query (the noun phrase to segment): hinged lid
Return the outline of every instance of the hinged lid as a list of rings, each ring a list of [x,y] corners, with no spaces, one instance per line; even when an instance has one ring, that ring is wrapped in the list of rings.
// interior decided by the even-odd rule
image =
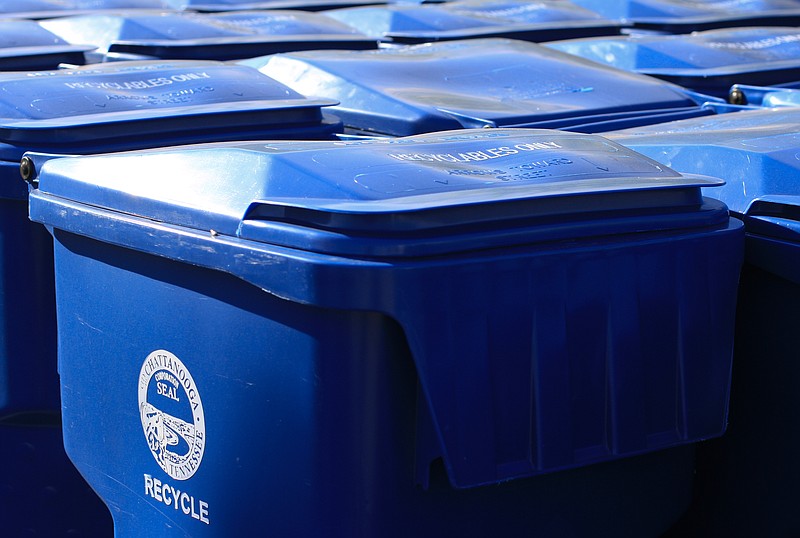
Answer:
[[[505,37],[538,42],[569,38],[620,34],[620,24],[602,18],[597,14],[569,3],[565,0],[538,0],[533,2],[494,0],[459,0],[438,5],[398,4],[334,10],[325,13],[373,37],[397,43],[419,43],[481,37]]]
[[[745,111],[708,118],[700,118],[657,126],[644,127],[606,134],[611,138],[672,168],[685,173],[707,174],[725,179],[727,185],[721,189],[714,189],[709,195],[722,200],[737,214],[746,215],[754,203],[765,196],[784,195],[800,196],[800,167],[796,156],[800,153],[800,108],[782,108]]]
[[[377,41],[369,38],[346,25],[323,15],[297,11],[274,11],[239,12],[220,14],[199,14],[177,13],[112,15],[90,15],[49,20],[41,23],[48,30],[72,43],[93,43],[101,52],[138,54],[160,58],[229,60],[297,50],[322,49],[377,49]]]
[[[487,126],[561,128],[591,132],[668,120],[673,113],[685,116],[711,114],[701,106],[706,97],[700,99],[677,86],[642,75],[628,73],[530,43],[504,39],[474,39],[370,51],[314,51],[275,55],[242,61],[305,95],[323,95],[341,101],[335,112],[351,130],[397,136],[467,127]],[[601,122],[603,128],[583,129],[581,125]]]
[[[548,43],[548,47],[619,68],[658,77],[704,92],[724,96],[734,83],[753,84],[779,84],[800,80],[800,29],[785,27],[761,27],[716,30],[677,36],[655,35],[637,35],[622,37],[586,39]]]
[[[636,129],[610,134],[619,142],[685,173],[711,174],[725,179],[726,186],[706,193],[726,203],[732,212],[744,221],[748,235],[747,257],[750,262],[794,282],[800,283],[800,180],[800,152],[800,108],[781,108],[745,111],[714,118],[675,122],[666,126]]]
[[[571,0],[576,4],[583,6],[611,19],[620,19],[632,23],[635,27],[655,29],[675,33],[681,33],[718,28],[767,25],[772,26],[787,26],[800,24],[800,4],[793,0]]]
[[[372,256],[428,255],[477,248],[517,239],[502,229],[539,227],[534,239],[544,241],[573,234],[594,235],[602,232],[598,220],[610,217],[638,218],[640,227],[662,215],[659,227],[686,226],[686,212],[698,212],[700,186],[720,185],[720,180],[683,176],[602,138],[554,131],[501,129],[458,131],[393,140],[354,142],[263,142],[219,144],[78,159],[55,159],[45,163],[38,188],[41,193],[180,226],[300,249],[341,255]]]
[[[176,139],[195,141],[215,140],[221,131],[245,134],[251,139],[253,131],[265,134],[276,129],[304,129],[321,123],[320,107],[335,103],[326,99],[309,99],[248,67],[209,62],[172,61],[168,62],[137,62],[95,65],[67,70],[0,74],[0,140],[7,145],[49,151],[57,148],[84,153],[94,150],[110,151],[117,144],[124,148],[163,145]]]

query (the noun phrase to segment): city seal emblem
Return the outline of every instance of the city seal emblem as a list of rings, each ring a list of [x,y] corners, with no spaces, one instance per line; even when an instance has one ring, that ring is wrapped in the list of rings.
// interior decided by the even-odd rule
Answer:
[[[143,363],[139,376],[138,393],[138,402],[143,431],[149,448],[158,465],[172,478],[178,480],[186,480],[192,477],[199,467],[203,457],[206,438],[204,412],[198,389],[190,372],[176,356],[165,350],[151,352]]]

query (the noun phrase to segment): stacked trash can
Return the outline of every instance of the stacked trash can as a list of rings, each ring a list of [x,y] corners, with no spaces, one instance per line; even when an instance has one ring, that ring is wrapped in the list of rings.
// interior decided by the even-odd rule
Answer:
[[[116,0],[112,2],[44,0],[0,7],[0,238],[0,454],[7,467],[0,485],[1,535],[98,536],[562,537],[791,536],[799,531],[786,491],[793,482],[792,438],[771,421],[776,407],[782,424],[792,424],[793,175],[796,163],[799,1],[565,0],[378,3],[366,0]]]

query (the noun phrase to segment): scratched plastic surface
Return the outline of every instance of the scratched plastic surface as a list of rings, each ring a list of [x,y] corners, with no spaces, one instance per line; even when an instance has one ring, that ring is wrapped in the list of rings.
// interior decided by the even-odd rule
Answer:
[[[564,532],[587,536],[600,525],[616,535],[659,535],[691,492],[671,481],[693,469],[664,463],[671,451],[651,453],[648,465],[624,458],[719,435],[725,429],[736,282],[742,247],[742,228],[721,203],[700,197],[700,188],[722,184],[718,179],[680,174],[600,137],[543,130],[478,129],[372,141],[227,143],[102,156],[55,159],[34,155],[39,186],[31,192],[30,218],[48,224],[55,238],[62,380],[68,453],[115,512],[117,536],[169,536],[174,524],[193,537],[265,532],[306,536],[480,536]],[[164,425],[199,424],[201,416],[180,398],[202,403],[202,428],[179,430],[185,443],[164,448],[177,467],[162,466],[146,435],[153,417],[164,416]],[[192,392],[155,386],[169,352],[192,374]],[[114,427],[118,444],[101,444],[102,432]],[[180,513],[164,499],[181,497]],[[103,387],[104,405],[89,397]],[[614,468],[586,465],[616,459]],[[181,454],[194,454],[190,471]],[[140,407],[130,399],[139,385]]]
[[[619,68],[653,76],[678,84],[696,91],[721,97],[727,96],[732,84],[765,85],[796,85],[800,79],[800,31],[793,27],[761,27],[714,30],[678,36],[644,35],[610,38],[585,39],[548,43],[548,47]]]
[[[726,178],[726,185],[707,194],[724,201],[736,214],[745,215],[759,208],[758,200],[773,196],[800,196],[800,170],[797,159],[800,137],[797,133],[797,125],[800,120],[800,108],[785,108],[745,111],[713,118],[683,121],[610,133],[608,136],[675,169],[690,173],[706,174]]]
[[[326,15],[341,21],[373,37],[394,43],[418,43],[482,37],[505,37],[537,42],[584,37],[620,34],[620,23],[604,19],[593,12],[561,0],[540,0],[533,2],[494,0],[459,0],[438,5],[399,4],[342,9],[327,11]]]
[[[258,12],[239,12],[220,14],[194,14],[182,13],[160,14],[96,15],[59,18],[41,22],[42,26],[71,43],[90,43],[107,55],[107,59],[116,59],[121,55],[134,55],[166,59],[192,59],[229,60],[289,51],[321,49],[377,49],[377,41],[344,24],[323,15],[298,11],[271,10]]]
[[[276,55],[242,61],[301,93],[310,96],[327,96],[341,103],[332,108],[351,132],[399,136],[466,127],[524,127],[559,128],[588,132],[596,132],[713,113],[702,103],[713,98],[696,96],[677,86],[652,78],[619,70],[523,41],[502,39],[476,39],[413,46],[375,51],[337,52],[315,51]]]
[[[794,0],[572,0],[574,3],[592,10],[608,18],[625,20],[635,27],[677,33],[682,33],[719,28],[746,26],[788,26],[800,24],[800,5]]]

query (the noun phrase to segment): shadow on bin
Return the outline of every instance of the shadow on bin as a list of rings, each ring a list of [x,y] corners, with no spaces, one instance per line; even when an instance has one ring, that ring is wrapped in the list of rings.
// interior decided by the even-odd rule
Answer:
[[[800,85],[800,29],[784,27],[763,27],[716,30],[677,36],[654,35],[638,35],[613,38],[581,39],[547,43],[548,47],[629,71],[656,77],[698,92],[719,97],[727,97],[732,86],[736,84],[769,86],[774,85]]]
[[[54,154],[97,153],[203,141],[272,137],[329,138],[342,129],[340,122],[323,116],[319,109],[332,101],[309,100],[251,69],[212,62],[162,62],[115,64],[70,70],[0,74],[0,85],[5,89],[0,99],[0,251],[0,425],[3,499],[0,526],[4,535],[17,536],[32,530],[50,536],[60,535],[55,528],[97,536],[111,529],[107,513],[91,512],[91,498],[86,501],[86,510],[45,512],[30,520],[31,509],[55,506],[30,492],[65,497],[78,505],[86,484],[70,478],[75,474],[64,453],[60,435],[60,404],[56,356],[55,304],[53,281],[52,239],[43,226],[29,222],[26,184],[19,180],[21,158],[26,150],[36,150]],[[19,446],[30,447],[35,463],[25,466],[27,455],[19,453]],[[31,472],[32,467],[49,471]]]
[[[797,454],[799,413],[797,403],[797,389],[800,377],[796,359],[798,343],[795,337],[799,320],[796,307],[800,288],[798,237],[798,208],[800,204],[800,169],[798,165],[800,110],[791,108],[740,112],[711,121],[687,121],[611,134],[617,141],[685,173],[712,174],[726,179],[726,186],[706,193],[724,201],[746,225],[745,264],[739,293],[729,428],[723,438],[699,445],[696,500],[689,517],[674,536],[743,537],[759,536],[790,537],[800,534],[800,516],[795,508],[800,500],[795,486],[800,477]]]
[[[342,118],[347,133],[378,136],[404,136],[458,128],[511,127],[562,129],[583,132],[597,132],[716,113],[714,102],[725,105],[723,100],[697,94],[660,80],[619,70],[528,42],[498,38],[454,41],[369,51],[312,51],[272,55],[242,61],[305,95],[325,95],[340,102],[330,109]]]
[[[744,230],[721,203],[700,197],[700,188],[722,184],[718,179],[682,175],[599,137],[550,131],[498,130],[458,131],[400,139],[353,142],[262,142],[221,144],[102,156],[53,159],[30,154],[38,171],[30,199],[30,215],[54,234],[61,373],[67,453],[113,511],[117,536],[225,536],[256,533],[283,536],[517,536],[544,533],[555,536],[658,536],[686,509],[693,472],[690,443],[722,434],[726,423],[736,289]]]

